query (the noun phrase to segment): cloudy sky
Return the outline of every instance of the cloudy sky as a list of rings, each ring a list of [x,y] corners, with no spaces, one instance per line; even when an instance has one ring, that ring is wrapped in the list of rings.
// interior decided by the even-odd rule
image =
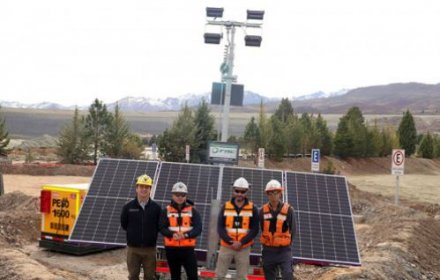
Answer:
[[[49,101],[67,105],[88,105],[96,98],[110,103],[126,96],[147,97],[179,96],[189,93],[201,93],[210,91],[211,83],[220,79],[219,67],[223,58],[223,45],[204,45],[203,33],[207,31],[222,31],[206,25],[205,7],[225,7],[224,20],[245,21],[246,9],[265,9],[262,31],[237,30],[234,73],[245,88],[267,96],[290,97],[312,93],[321,90],[327,92],[372,85],[411,81],[435,84],[440,82],[440,0],[304,0],[300,1],[284,0],[269,1],[255,0],[162,0],[158,1],[136,0],[79,0],[75,1],[55,0],[0,0],[0,100],[30,103]],[[244,34],[263,34],[262,48],[244,47]]]

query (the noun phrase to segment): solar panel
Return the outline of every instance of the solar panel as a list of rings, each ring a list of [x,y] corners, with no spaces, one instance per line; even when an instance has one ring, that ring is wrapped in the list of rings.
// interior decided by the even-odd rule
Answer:
[[[223,166],[221,199],[222,204],[231,199],[232,195],[232,184],[234,180],[240,177],[243,177],[252,185],[247,195],[248,199],[254,203],[259,210],[265,202],[267,204],[267,199],[264,193],[264,189],[267,182],[272,179],[275,179],[282,183],[283,176],[283,172],[278,170],[274,170],[251,168],[229,167]],[[257,255],[261,255],[261,245],[259,241],[259,235],[253,240],[255,241],[250,254]]]
[[[77,241],[93,243],[98,243],[114,245],[126,245],[125,231],[120,226],[120,216],[123,205],[136,196],[134,187],[136,178],[145,173],[154,178],[158,168],[158,162],[152,161],[126,160],[116,159],[101,159],[96,167],[88,193],[83,204],[75,225],[70,237],[70,241]]]
[[[297,230],[293,246],[293,258],[299,261],[305,261],[326,264],[339,264],[360,265],[360,259],[355,235],[350,201],[347,184],[345,177],[319,174],[305,173],[286,172],[286,192],[287,200],[295,209],[295,213]]]
[[[171,190],[174,183],[180,181],[186,184],[188,188],[188,199],[192,200],[195,204],[195,207],[201,216],[203,227],[202,234],[197,239],[196,250],[206,251],[208,247],[208,231],[210,215],[210,207],[212,199],[216,199],[220,168],[219,166],[195,164],[162,162],[157,180],[157,183],[153,194],[154,200],[160,204],[162,208],[169,204],[171,200]],[[158,240],[158,246],[163,247],[163,239],[161,236]]]

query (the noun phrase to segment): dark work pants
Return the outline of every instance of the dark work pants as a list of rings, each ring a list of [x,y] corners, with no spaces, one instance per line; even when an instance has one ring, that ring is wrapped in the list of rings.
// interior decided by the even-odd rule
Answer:
[[[183,266],[185,270],[188,280],[198,280],[197,262],[195,253],[194,248],[182,247],[166,247],[166,255],[171,274],[171,280],[181,280],[181,267]]]

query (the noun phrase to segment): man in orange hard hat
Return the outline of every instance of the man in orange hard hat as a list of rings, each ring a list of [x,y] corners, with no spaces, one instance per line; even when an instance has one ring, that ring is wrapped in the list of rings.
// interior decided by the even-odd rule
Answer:
[[[266,280],[275,280],[277,276],[277,269],[279,266],[283,280],[293,280],[292,255],[291,247],[295,233],[295,221],[293,207],[281,200],[283,188],[280,182],[276,180],[271,180],[266,184],[265,191],[268,198],[269,202],[263,205],[259,213],[260,219],[261,234],[260,241],[263,247],[262,255],[263,268]]]

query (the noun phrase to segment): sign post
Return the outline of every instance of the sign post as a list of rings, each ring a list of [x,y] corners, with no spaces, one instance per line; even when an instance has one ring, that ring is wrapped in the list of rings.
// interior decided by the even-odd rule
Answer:
[[[258,151],[258,167],[260,168],[264,168],[265,154],[265,149],[263,148],[259,148]]]
[[[314,172],[319,172],[320,168],[320,149],[312,149],[311,156],[311,171]]]
[[[185,159],[187,163],[189,163],[190,157],[190,146],[188,145],[186,145],[185,152]]]
[[[404,175],[405,150],[403,149],[393,149],[392,152],[392,175],[396,175],[396,187],[395,204],[398,205],[399,203],[399,195],[400,191],[399,180],[399,176]]]

